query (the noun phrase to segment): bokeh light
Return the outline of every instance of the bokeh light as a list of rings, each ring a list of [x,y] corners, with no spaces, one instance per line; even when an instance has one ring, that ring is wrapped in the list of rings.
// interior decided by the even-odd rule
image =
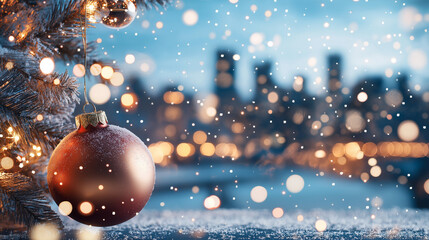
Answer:
[[[12,168],[13,168],[14,164],[14,160],[11,158],[6,156],[1,159],[0,164],[3,169],[8,170]]]
[[[135,98],[133,94],[129,93],[126,93],[121,96],[121,104],[126,107],[129,107],[133,105],[135,101]]]
[[[206,142],[207,140],[207,134],[203,131],[199,131],[201,130],[197,131],[193,134],[193,141],[197,144],[202,144]]]
[[[102,68],[103,67],[99,64],[95,63],[96,64],[92,64],[90,68],[90,72],[93,76],[97,76],[101,74]]]
[[[104,66],[101,71],[101,76],[105,79],[110,79],[113,75],[114,71],[112,67],[108,66]]]
[[[373,166],[370,170],[370,172],[371,176],[375,177],[379,177],[381,175],[382,171],[380,167],[378,166]]]
[[[103,237],[103,233],[100,229],[91,227],[81,227],[83,228],[79,229],[76,233],[77,240],[101,240]]]
[[[191,9],[186,11],[183,14],[182,19],[185,25],[191,26],[195,25],[198,21],[198,13],[194,10]]]
[[[133,64],[135,61],[135,56],[132,54],[127,54],[125,57],[125,62],[128,64]]]
[[[184,97],[183,93],[182,93],[178,91],[167,91],[169,92],[165,92],[163,96],[164,101],[169,104],[179,104],[183,102],[184,101]]]
[[[81,77],[85,76],[85,71],[86,73],[85,66],[82,64],[76,64],[73,68],[73,74],[77,77]]]
[[[278,207],[276,209],[275,207],[272,211],[272,214],[274,218],[281,218],[284,214],[284,210],[282,208]]]
[[[424,183],[424,190],[428,195],[429,193],[429,179],[427,179]]]
[[[322,232],[326,231],[327,227],[327,224],[325,220],[320,219],[315,222],[315,227],[318,232]]]
[[[368,97],[368,96],[366,92],[361,92],[357,95],[357,99],[360,103],[361,101],[362,103],[367,101]]]
[[[61,215],[67,216],[72,212],[73,208],[72,204],[68,201],[63,201],[59,204],[58,208],[59,206],[59,211]]]
[[[416,140],[419,135],[419,130],[418,126],[414,121],[410,120],[406,120],[406,121],[401,122],[399,126],[398,127],[398,137],[404,141],[412,141]]]
[[[110,79],[110,83],[114,86],[121,86],[124,82],[124,78],[122,74],[123,73],[118,72],[114,72],[111,78]]]
[[[264,187],[260,186],[257,186],[253,188],[250,193],[251,198],[254,202],[259,203],[264,202],[266,199],[268,194],[266,189]]]
[[[93,211],[94,209],[93,204],[87,201],[82,202],[79,206],[79,210],[81,214],[86,215],[90,215]]]
[[[221,204],[220,198],[219,197],[215,195],[212,195],[208,197],[204,200],[204,207],[209,210],[213,210],[219,208]]]
[[[213,156],[215,152],[215,148],[214,144],[210,143],[203,143],[200,147],[200,151],[202,155],[207,156]]]
[[[57,226],[51,223],[45,223],[43,224],[38,224],[34,226],[30,229],[29,236],[31,240],[59,240],[61,236],[59,230]]]
[[[54,71],[55,67],[55,64],[52,58],[46,57],[40,61],[40,66],[39,64],[40,69],[43,74],[50,74]]]
[[[427,64],[427,57],[425,53],[421,50],[414,50],[409,54],[408,59],[408,63],[411,68],[415,70],[420,70],[425,68]]]
[[[92,86],[89,92],[89,96],[92,102],[93,102],[100,105],[104,104],[108,102],[111,96],[111,92],[108,86],[102,83],[99,83]]]
[[[177,154],[182,157],[187,157],[191,156],[195,153],[195,149],[193,145],[189,143],[180,143],[176,148]]]
[[[295,174],[290,176],[289,176],[286,181],[286,187],[289,192],[293,193],[297,193],[301,192],[304,187],[304,179],[299,175]]]

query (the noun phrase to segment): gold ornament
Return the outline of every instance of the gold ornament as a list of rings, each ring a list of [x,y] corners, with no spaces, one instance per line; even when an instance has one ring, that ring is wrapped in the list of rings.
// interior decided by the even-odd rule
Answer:
[[[96,4],[92,3],[89,3],[88,8],[88,12],[90,16],[88,20],[94,19],[93,22],[100,22],[109,28],[113,28],[117,29],[125,27],[132,23],[135,18],[137,11],[135,0],[101,0],[96,2]],[[95,10],[91,11],[91,8]],[[94,12],[92,16],[91,12]]]

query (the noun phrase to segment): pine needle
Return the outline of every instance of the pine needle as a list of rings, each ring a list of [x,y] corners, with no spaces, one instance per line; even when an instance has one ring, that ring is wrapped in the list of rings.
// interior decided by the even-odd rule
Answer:
[[[18,173],[0,173],[0,199],[2,203],[1,214],[7,215],[12,220],[16,223],[24,224],[28,226],[32,226],[38,223],[52,222],[61,228],[64,228],[58,215],[50,208],[49,201],[42,190],[36,185],[32,183],[31,179]]]

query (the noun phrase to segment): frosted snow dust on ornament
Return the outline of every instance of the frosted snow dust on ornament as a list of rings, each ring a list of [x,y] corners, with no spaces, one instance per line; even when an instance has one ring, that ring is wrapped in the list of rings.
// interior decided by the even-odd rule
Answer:
[[[126,129],[107,124],[107,117],[103,111],[85,113],[76,117],[77,130],[73,131],[63,139],[53,152],[48,167],[47,179],[51,195],[58,205],[61,214],[66,215],[79,222],[94,226],[109,226],[119,224],[128,220],[137,215],[147,203],[153,191],[155,178],[155,167],[149,150],[139,138]]]
[[[94,17],[96,22],[97,20],[108,27],[117,29],[125,27],[129,25],[134,21],[137,11],[135,0],[101,0],[96,3],[95,9]],[[90,10],[91,13],[91,7]]]

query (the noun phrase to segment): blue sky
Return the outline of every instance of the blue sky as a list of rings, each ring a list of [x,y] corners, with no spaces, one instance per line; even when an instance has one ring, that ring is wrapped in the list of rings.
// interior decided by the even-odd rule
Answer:
[[[241,56],[237,64],[237,88],[241,96],[249,98],[254,85],[252,68],[255,63],[262,60],[269,60],[276,64],[272,71],[277,84],[282,87],[291,87],[294,75],[302,74],[307,77],[307,86],[312,93],[321,93],[326,81],[325,64],[327,55],[331,53],[340,53],[344,59],[345,85],[350,87],[362,76],[384,74],[386,69],[390,69],[394,72],[407,72],[413,75],[412,84],[421,84],[425,89],[425,81],[429,76],[426,67],[415,71],[409,67],[409,54],[416,50],[426,55],[429,48],[429,41],[423,29],[412,31],[409,25],[404,27],[404,18],[420,14],[421,19],[415,22],[416,27],[429,25],[428,6],[421,6],[424,1],[365,0],[334,0],[330,1],[308,0],[293,1],[289,0],[240,0],[235,5],[226,0],[182,0],[180,4],[173,4],[165,9],[140,11],[138,19],[126,28],[118,30],[107,28],[100,24],[89,30],[89,39],[101,38],[100,51],[109,58],[115,60],[126,78],[134,74],[142,75],[142,80],[156,91],[167,85],[183,85],[186,92],[210,92],[213,86],[215,57],[216,49],[221,48],[234,50]],[[185,25],[182,20],[183,13],[190,9],[195,10],[199,17],[197,24],[190,26]],[[151,61],[157,68],[150,74],[143,74],[140,70],[140,63]],[[253,33],[260,33],[265,37],[260,46],[252,46],[249,39]],[[126,54],[134,54],[137,61],[131,65],[125,63],[124,58]],[[317,60],[315,66],[311,67],[307,64],[310,57]],[[155,26],[158,21],[163,22],[163,28],[159,29]],[[148,28],[141,27],[144,20],[150,23]],[[272,16],[268,18],[264,14],[271,10]],[[270,40],[275,44],[272,48],[267,45]],[[255,12],[251,10],[253,4],[258,8]],[[399,43],[400,48],[394,49],[395,42]],[[410,40],[410,35],[415,35],[415,40]],[[386,78],[387,82],[394,80]],[[411,15],[405,13],[416,13]]]

